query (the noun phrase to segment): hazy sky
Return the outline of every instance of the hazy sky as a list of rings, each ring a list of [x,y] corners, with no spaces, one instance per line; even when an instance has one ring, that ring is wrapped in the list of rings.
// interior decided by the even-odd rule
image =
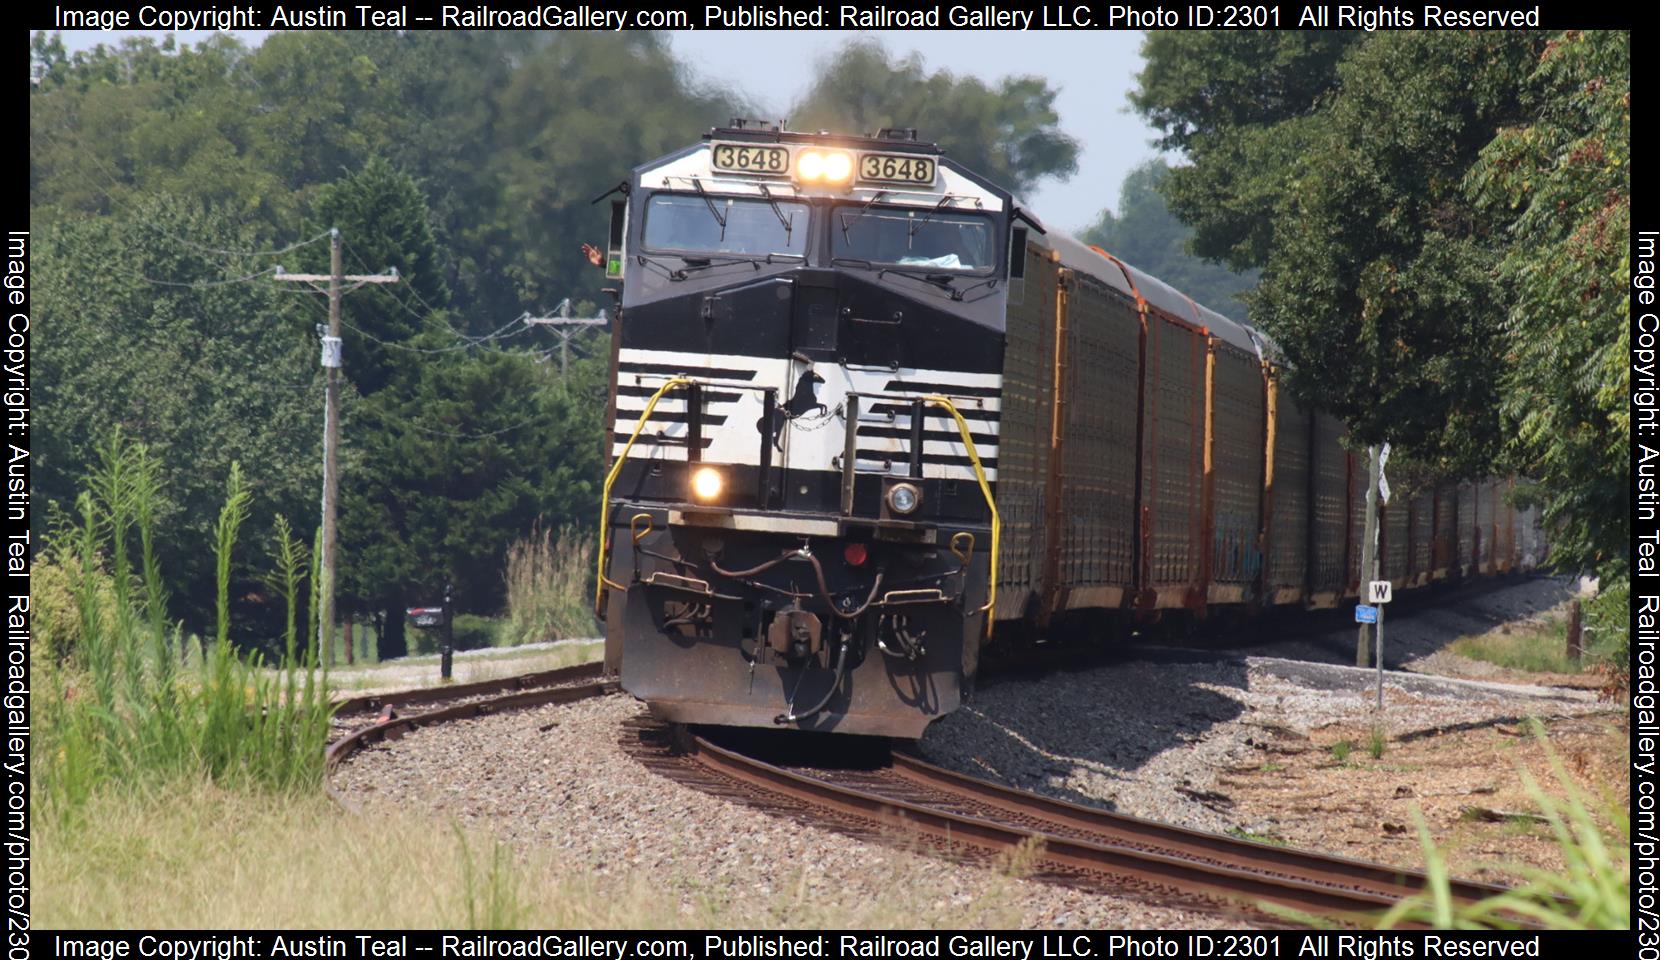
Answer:
[[[992,81],[1011,74],[1038,74],[1059,91],[1056,103],[1063,129],[1081,142],[1078,172],[1066,181],[1045,181],[1026,199],[1040,218],[1063,229],[1078,230],[1092,222],[1102,208],[1116,205],[1119,186],[1129,169],[1156,153],[1148,143],[1154,132],[1127,108],[1127,94],[1141,65],[1139,31],[1018,32],[1014,31],[869,31],[895,54],[921,53],[929,72],[943,69]],[[771,119],[788,118],[791,105],[804,93],[818,60],[830,55],[856,32],[810,31],[689,31],[672,34],[673,47],[700,79],[740,90]],[[119,41],[120,36],[143,33],[160,36],[159,31],[70,32],[63,35],[71,50]],[[267,31],[236,31],[246,44],[259,44]],[[179,31],[180,42],[195,42],[205,34]],[[922,136],[928,136],[926,116],[913,121]],[[711,118],[711,125],[727,118]]]

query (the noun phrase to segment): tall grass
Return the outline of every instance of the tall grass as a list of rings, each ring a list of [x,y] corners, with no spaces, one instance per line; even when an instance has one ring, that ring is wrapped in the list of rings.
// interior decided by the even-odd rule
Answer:
[[[73,632],[53,624],[54,635],[73,635],[74,645],[34,665],[40,680],[39,719],[33,747],[34,787],[44,812],[72,816],[99,787],[207,778],[224,783],[290,791],[318,783],[330,712],[324,684],[318,679],[315,644],[299,648],[293,609],[305,556],[284,523],[277,528],[278,576],[290,612],[281,667],[274,673],[262,670],[259,657],[240,654],[230,643],[229,591],[235,547],[252,498],[239,466],[233,465],[211,547],[216,559],[217,618],[215,635],[192,665],[181,664],[183,633],[166,615],[167,595],[155,549],[159,466],[143,447],[116,435],[100,449],[100,464],[77,503],[78,522],[64,544],[54,544],[56,563],[70,570],[76,622]],[[131,547],[135,531],[140,551],[135,571]]]
[[[563,528],[556,535],[536,524],[528,536],[515,542],[508,548],[506,569],[507,635],[511,644],[597,635],[597,628],[589,604],[590,590],[588,578],[594,563],[595,539],[570,528]]]

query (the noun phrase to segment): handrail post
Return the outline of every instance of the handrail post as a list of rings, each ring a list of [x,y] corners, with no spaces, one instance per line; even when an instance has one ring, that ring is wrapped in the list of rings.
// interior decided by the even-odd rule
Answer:
[[[855,485],[855,463],[857,455],[857,429],[859,417],[859,393],[848,393],[845,399],[845,437],[842,464],[841,509],[843,516],[852,516]]]
[[[943,408],[955,421],[983,496],[991,515],[991,539],[988,578],[988,599],[980,611],[987,613],[986,638],[990,639],[994,630],[998,558],[1000,543],[1001,519],[968,425],[951,400],[941,395],[931,395],[922,398],[923,402]]]
[[[687,414],[687,456],[689,464],[699,462],[702,458],[703,417],[701,399],[701,389],[696,382],[686,384],[684,402]]]
[[[912,478],[920,479],[923,475],[923,459],[925,402],[920,398],[913,401],[911,416],[909,473]]]

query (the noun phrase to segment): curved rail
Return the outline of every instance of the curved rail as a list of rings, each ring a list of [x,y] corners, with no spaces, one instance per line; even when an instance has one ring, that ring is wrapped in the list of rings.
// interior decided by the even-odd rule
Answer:
[[[1173,852],[1184,859],[1204,860],[1251,871],[1273,871],[1327,886],[1361,889],[1399,900],[1427,890],[1427,879],[1423,873],[1366,861],[1265,844],[1126,815],[1018,790],[940,767],[907,752],[895,751],[892,756],[894,772],[927,786],[963,796],[1018,816],[1035,817],[1052,824],[1058,831],[1091,837],[1103,842],[1152,847]],[[1449,890],[1456,900],[1473,902],[1502,893],[1507,889],[1498,885],[1452,879]]]
[[[1113,814],[1009,789],[944,770],[914,758],[896,754],[888,783],[872,783],[882,772],[855,774],[856,784],[782,768],[696,736],[691,741],[696,763],[745,787],[782,797],[787,803],[824,809],[923,837],[952,849],[975,848],[979,853],[996,855],[1033,847],[1044,872],[1100,889],[1117,890],[1125,883],[1259,910],[1265,902],[1305,913],[1350,918],[1373,917],[1426,888],[1428,880],[1420,873],[1315,853],[1276,847]],[[1502,887],[1456,881],[1452,894],[1462,900],[1481,899],[1503,891]],[[895,779],[924,787],[921,798]]]
[[[602,675],[603,663],[595,662],[496,679],[368,694],[339,701],[334,712],[335,717],[375,711],[387,705],[407,705],[433,703],[482,695],[598,679]]]
[[[482,700],[472,700],[424,712],[392,718],[354,731],[331,743],[324,751],[324,784],[326,793],[344,808],[355,809],[355,805],[337,791],[328,776],[336,767],[367,746],[389,740],[395,740],[424,726],[440,724],[544,705],[571,703],[604,695],[615,690],[614,684],[599,680],[602,664],[594,663],[575,667],[472,685],[509,684],[535,677],[558,675],[555,684],[565,680],[587,680],[566,685],[547,685]],[[453,698],[458,687],[439,688]]]

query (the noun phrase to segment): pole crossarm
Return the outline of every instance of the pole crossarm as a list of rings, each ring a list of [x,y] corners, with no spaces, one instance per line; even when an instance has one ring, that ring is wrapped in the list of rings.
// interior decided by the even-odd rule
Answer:
[[[338,278],[341,282],[352,281],[354,285],[352,289],[367,283],[393,283],[401,279],[394,268],[383,274],[369,275],[342,275]],[[327,284],[336,278],[326,274],[298,274],[275,272],[272,277],[281,280],[305,282],[315,284]],[[327,292],[327,286],[319,287],[320,292]]]
[[[562,379],[567,375],[570,344],[571,337],[581,332],[579,329],[566,329],[602,326],[610,323],[610,317],[570,317],[571,301],[567,298],[556,307],[554,315],[545,317],[531,317],[527,313],[519,319],[527,326],[541,326],[551,328],[560,338],[560,374]]]

